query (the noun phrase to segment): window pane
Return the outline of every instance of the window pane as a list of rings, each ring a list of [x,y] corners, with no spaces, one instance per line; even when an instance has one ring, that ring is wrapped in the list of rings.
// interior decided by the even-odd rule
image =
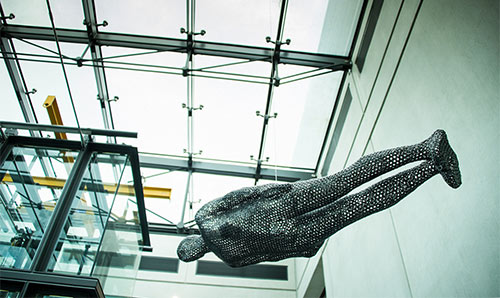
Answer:
[[[3,10],[6,15],[12,13],[15,15],[15,19],[7,21],[10,24],[35,25],[40,26],[51,27],[51,24],[46,3],[45,1],[23,0],[12,0],[8,1],[2,1]],[[57,28],[85,29],[83,22],[84,16],[81,1],[51,1],[50,4],[55,24]]]
[[[200,104],[204,106],[203,110],[194,112],[194,151],[203,150],[202,157],[240,161],[250,161],[250,155],[258,155],[263,118],[256,116],[256,111],[265,109],[268,85],[240,82],[236,82],[217,79],[196,78],[195,83],[195,107]]]
[[[0,110],[0,119],[4,121],[12,121],[23,122],[25,121],[23,116],[21,110],[19,103],[14,91],[12,83],[6,68],[3,64],[0,68],[0,88],[2,91],[2,107]]]
[[[161,170],[159,169],[141,168],[141,173],[143,177],[143,182],[144,186],[171,188],[171,196],[170,200],[157,198],[145,198],[146,211],[148,220],[150,222],[166,224],[176,224],[180,221],[182,209],[182,204],[184,200],[187,180],[187,172]]]
[[[311,168],[315,167],[326,131],[336,97],[343,72],[335,72],[315,77],[280,85],[274,92],[273,111],[278,113],[277,119],[270,119],[264,157],[270,157],[269,164],[274,164],[298,167]]]
[[[349,52],[362,5],[363,0],[317,0],[315,1],[290,1],[288,7],[283,40],[291,39],[291,44],[283,47],[285,49],[300,51],[326,53],[345,56]]]
[[[248,45],[270,47],[270,44],[266,43],[265,38],[269,35],[273,40],[276,35],[279,16],[279,1],[259,0],[252,1],[238,0],[229,2],[224,0],[203,0],[201,1],[196,1],[196,31],[206,30],[206,35],[198,38],[199,40],[241,44]]]
[[[110,97],[118,96],[119,100],[111,103],[115,126],[116,130],[121,130],[138,132],[138,139],[123,139],[124,142],[138,147],[141,152],[152,152],[156,153],[180,155],[187,146],[187,111],[181,107],[186,101],[186,78],[179,75],[166,74],[106,68],[106,74]],[[118,59],[109,59],[113,61],[124,61],[138,63],[151,63],[156,60],[156,65],[173,65],[178,66],[183,63],[179,54],[169,53],[159,53],[142,56],[136,56]],[[103,53],[105,57],[125,54],[123,50],[112,48],[103,48]],[[119,66],[121,65],[107,63],[104,65]]]
[[[95,2],[98,22],[106,21],[110,24],[106,27],[98,27],[102,31],[115,32],[167,37],[184,38],[180,33],[180,28],[186,26],[186,12],[185,5],[186,1],[182,0],[145,0],[141,1],[131,0],[99,0]]]
[[[29,61],[21,61],[21,67],[25,78],[28,83],[28,88],[33,88],[38,89],[36,93],[31,95],[33,106],[39,122],[45,124],[50,124],[49,116],[46,109],[43,104],[48,96],[55,96],[57,101],[64,125],[76,127],[77,123],[64,77],[61,65],[54,63],[45,63]],[[81,127],[98,128],[104,127],[100,111],[100,105],[97,99],[97,91],[93,69],[89,67],[78,67],[69,63],[65,65],[71,92],[79,121]],[[85,45],[69,44],[61,44],[61,50],[63,54],[72,57],[79,55],[84,51]],[[22,53],[42,53],[47,54],[47,52],[22,42],[16,41],[15,44],[17,50]],[[49,48],[55,48],[54,43],[42,42],[37,42],[37,44]],[[80,138],[76,135],[68,135],[69,138]],[[41,58],[43,61],[48,59]]]

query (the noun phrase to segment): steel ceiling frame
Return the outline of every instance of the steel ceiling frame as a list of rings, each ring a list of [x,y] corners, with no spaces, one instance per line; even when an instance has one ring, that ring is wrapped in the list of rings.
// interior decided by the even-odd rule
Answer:
[[[262,61],[271,63],[271,74],[268,80],[268,91],[259,150],[255,166],[241,166],[223,163],[199,161],[193,162],[192,152],[185,158],[180,160],[165,158],[153,158],[140,155],[141,166],[152,168],[164,168],[214,174],[254,178],[256,184],[259,179],[276,179],[283,181],[293,181],[315,177],[324,153],[339,99],[337,95],[334,106],[315,168],[306,169],[290,168],[285,170],[262,166],[268,125],[272,108],[272,99],[274,88],[279,86],[280,80],[277,75],[278,66],[286,64],[316,68],[316,70],[343,71],[340,90],[344,84],[347,73],[352,67],[352,57],[368,0],[364,0],[349,54],[345,56],[294,51],[282,49],[283,30],[288,0],[282,0],[278,28],[273,48],[261,47],[194,40],[193,34],[188,34],[186,38],[182,39],[119,33],[99,32],[98,27],[94,0],[82,0],[82,4],[86,30],[56,28],[58,40],[62,42],[85,44],[91,51],[92,58],[74,57],[75,63],[91,62],[95,74],[98,98],[101,102],[101,111],[105,128],[114,129],[108,90],[106,80],[104,60],[101,49],[102,46],[110,46],[187,54],[188,58],[197,55],[201,55],[240,59],[248,61]],[[20,39],[56,42],[53,29],[45,27],[8,24],[0,5],[2,20],[0,27],[1,51],[19,101],[27,122],[36,122],[36,115],[29,115],[30,107],[30,100],[22,74],[16,52],[12,45],[12,39]],[[187,0],[187,21],[188,31],[194,19],[189,18],[189,4],[191,0]],[[185,75],[190,79],[197,74],[191,73],[197,69],[186,69]]]
[[[189,48],[187,39],[181,39],[119,33],[101,32],[96,31],[91,40],[98,46],[110,46],[160,51],[165,52],[188,53]],[[255,60],[271,62],[275,54],[275,48],[270,48],[202,41],[196,40],[192,46],[193,54],[249,60]],[[352,64],[348,57],[344,56],[302,52],[281,49],[278,54],[279,60],[279,64],[285,64],[329,69],[336,70],[347,70],[351,68]],[[48,41],[56,41],[51,28],[43,27],[19,25],[4,25],[0,31],[2,37],[20,39]],[[87,31],[74,29],[65,29],[57,28],[56,31],[60,42],[65,42],[83,44],[87,44],[91,43]]]

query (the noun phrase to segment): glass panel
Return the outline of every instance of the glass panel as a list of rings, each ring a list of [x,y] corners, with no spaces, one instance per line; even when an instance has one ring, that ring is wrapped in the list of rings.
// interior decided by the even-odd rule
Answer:
[[[193,72],[195,76],[221,77],[236,80],[241,80],[255,82],[268,83],[271,70],[271,62],[255,61],[250,62],[247,60],[228,58],[205,56],[196,56],[196,65]]]
[[[258,155],[263,118],[256,116],[256,111],[265,111],[268,88],[268,85],[229,81],[217,79],[199,79],[195,80],[195,106],[204,105],[203,111],[194,111],[194,153],[202,149],[204,158],[210,158],[241,161],[250,161],[250,155]]]
[[[206,35],[197,37],[198,40],[258,46],[271,47],[265,40],[266,36],[270,36],[273,40],[276,38],[277,27],[280,11],[279,1],[259,0],[252,1],[238,0],[229,2],[224,0],[207,0],[203,1],[196,1],[196,31],[206,30]]]
[[[0,90],[2,90],[2,107],[0,110],[0,119],[3,121],[12,121],[23,122],[24,120],[19,103],[16,96],[8,73],[6,68],[3,64],[0,68]]]
[[[171,198],[169,199],[150,197],[145,197],[146,212],[148,218],[148,222],[167,224],[177,224],[180,220],[186,187],[187,179],[187,172],[161,170],[159,169],[141,168],[141,170],[144,186],[167,188],[171,188]]]
[[[96,253],[105,228],[110,209],[112,205],[116,187],[119,183],[120,174],[125,164],[126,158],[117,154],[98,154],[94,153],[92,160],[84,175],[83,181],[72,205],[68,219],[60,238],[62,245],[55,249],[56,262],[51,262],[50,269],[59,272],[65,272],[80,275],[90,275],[93,264],[96,257]]]
[[[342,72],[336,72],[280,85],[275,89],[273,101],[273,111],[278,113],[277,119],[270,119],[266,141],[264,157],[271,157],[268,164],[272,164],[309,168],[315,168],[316,164],[332,111],[342,76]]]
[[[180,28],[186,26],[186,15],[185,0],[171,0],[167,1],[157,0],[145,0],[141,1],[129,0],[100,0],[95,2],[98,22],[106,21],[110,24],[106,27],[99,27],[99,30],[104,31],[137,34],[155,36],[161,36],[181,38]]]
[[[48,13],[48,9],[45,1],[15,0],[13,1],[2,1],[3,10],[6,15],[13,13],[16,19],[8,20],[9,24],[34,25],[39,26],[52,27]],[[56,28],[63,28],[86,29],[83,25],[83,9],[80,1],[51,1],[50,4]]]
[[[186,59],[186,54],[170,52],[161,52],[152,50],[136,49],[117,47],[102,47],[102,51],[106,67],[112,68],[115,67],[127,67],[135,69],[149,69],[159,71],[174,72],[180,74],[182,73],[177,69],[184,67]],[[162,69],[162,67],[172,67],[175,69]],[[129,65],[134,64],[145,64],[143,65]]]
[[[40,123],[46,124],[50,124],[49,116],[46,109],[43,105],[48,95],[56,96],[59,108],[64,125],[77,127],[77,125],[68,92],[62,69],[60,64],[46,63],[42,63],[30,61],[21,61],[21,65],[25,79],[29,84],[29,88],[33,88],[37,89],[37,93],[31,95],[34,109]],[[78,67],[74,65],[65,64],[66,70],[72,94],[73,99],[81,127],[100,128],[104,128],[100,110],[100,104],[97,98],[97,90],[95,86],[95,78],[92,67]],[[61,49],[63,54],[72,57],[80,56],[84,52],[85,45],[65,44],[61,44]],[[15,45],[17,50],[22,53],[48,54],[54,56],[54,54],[16,40]],[[37,44],[50,49],[54,49],[54,43],[42,42],[37,42]],[[68,135],[69,138],[79,139],[79,135]]]
[[[138,147],[140,151],[170,154],[182,154],[183,150],[187,145],[186,141],[187,137],[187,111],[181,107],[186,101],[186,78],[175,75],[112,69],[107,69],[106,72],[109,92],[111,96],[119,96],[119,101],[111,103],[116,130],[121,130],[138,132],[138,139],[127,139],[122,141]],[[177,65],[182,64],[184,60],[173,60],[179,55],[170,53],[160,53],[119,59],[129,61],[139,61],[143,63],[154,63],[155,59],[163,61],[168,56],[167,66],[173,61],[177,61]],[[105,57],[124,54],[124,51],[120,50],[104,48]],[[158,60],[155,64],[159,65]]]
[[[5,161],[0,170],[1,183],[0,188],[0,198],[2,202],[1,211],[1,225],[3,233],[0,234],[0,251],[0,267],[26,269],[30,267],[31,261],[34,256],[38,243],[41,239],[46,228],[77,154],[76,152],[27,148],[19,148],[15,147],[12,152],[11,158]]]
[[[100,281],[106,295],[117,295],[131,297],[133,293],[135,285],[135,279],[138,271],[141,255],[140,244],[142,244],[142,237],[135,194],[133,187],[126,187],[133,180],[130,163],[123,170],[123,175],[120,181],[118,191],[110,205],[110,213],[101,242],[98,254],[95,260],[95,267],[92,272],[92,276],[99,278]]]
[[[346,56],[349,52],[359,16],[363,0],[354,0],[348,1],[342,0],[320,1],[290,1],[288,6],[283,41],[287,39],[291,39],[291,44],[283,48],[296,51],[317,52]]]

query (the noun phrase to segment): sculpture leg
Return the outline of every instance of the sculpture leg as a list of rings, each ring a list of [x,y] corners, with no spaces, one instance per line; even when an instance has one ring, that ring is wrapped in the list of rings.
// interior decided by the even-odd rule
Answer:
[[[436,165],[431,161],[425,161],[419,165],[390,177],[387,178],[373,185],[358,193],[344,197],[318,209],[308,212],[297,218],[297,224],[304,227],[303,232],[307,234],[300,237],[306,240],[303,246],[309,246],[312,244],[306,242],[314,239],[321,243],[326,239],[341,229],[367,216],[388,208],[396,204],[430,178],[439,173]]]
[[[443,130],[437,130],[426,140],[418,144],[385,150],[366,155],[350,166],[336,174],[319,179],[310,182],[312,187],[324,193],[324,200],[320,200],[310,207],[309,211],[328,204],[337,199],[341,198],[357,187],[381,175],[389,172],[402,166],[416,161],[427,160],[432,160],[440,172],[447,183],[453,188],[457,188],[461,183],[457,157],[449,145],[446,134]]]

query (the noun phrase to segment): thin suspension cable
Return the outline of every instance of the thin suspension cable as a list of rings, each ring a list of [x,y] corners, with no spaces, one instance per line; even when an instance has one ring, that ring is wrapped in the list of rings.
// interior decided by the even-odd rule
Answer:
[[[282,77],[279,79],[283,80],[294,77],[299,76],[306,74],[315,72],[331,67],[335,65],[336,64],[332,64],[330,65],[326,65],[315,69],[302,72],[294,74],[288,76]]]
[[[279,83],[282,85],[297,81],[314,77],[330,73],[334,72],[334,70],[330,70],[328,71],[327,71],[311,75],[295,79],[288,81]]]
[[[277,125],[277,121],[274,121],[273,125],[274,127],[274,156],[275,162],[274,160],[275,167],[274,165],[275,178],[275,182],[279,181],[278,180],[278,176],[277,171],[278,173],[277,167],[278,161],[277,157],[278,153],[277,146],[277,131],[278,133]]]
[[[44,58],[59,59],[59,56],[55,56],[39,54],[28,53],[10,52],[5,52],[5,54],[12,55],[16,54],[22,56],[26,56],[37,57]]]
[[[210,71],[201,70],[198,72],[206,73],[217,74],[226,75],[239,76],[252,78],[269,80],[270,78],[265,76],[261,76],[245,74],[241,74],[224,72]],[[191,70],[194,71],[199,71],[197,70]]]
[[[28,41],[21,38],[15,38],[18,40],[31,45],[33,46],[49,52],[55,54],[59,56],[61,54],[57,52],[42,46]],[[66,59],[74,60],[76,59],[63,55],[61,56],[65,58]]]
[[[261,61],[263,62],[267,61],[271,61],[270,60],[267,56],[266,58],[260,59],[250,59],[248,60],[235,62],[217,65],[209,66],[196,69],[193,69],[193,71],[203,71],[207,69],[209,69],[223,67],[235,65]]]
[[[61,65],[63,72],[68,92],[73,110],[76,121],[78,127],[81,140],[82,146],[84,145],[84,140],[82,132],[78,118],[71,91],[63,59],[59,42],[52,13],[50,5],[49,0],[46,0],[49,16],[51,23],[57,47]]]
[[[128,62],[112,61],[106,61],[106,63],[111,64],[118,64],[134,66],[147,67],[153,68],[168,69],[179,70],[183,70],[183,68],[179,67],[164,66],[160,65],[145,64]]]
[[[183,48],[178,48],[167,51],[165,51],[157,50],[144,52],[138,53],[125,54],[121,55],[112,56],[104,57],[100,59],[95,59],[98,60],[102,60],[111,59],[128,57],[144,55],[160,53],[165,52],[171,52],[177,50],[183,50]]]
[[[81,58],[83,58],[86,54],[88,50],[90,47],[90,43],[88,44],[87,45],[80,57]]]

